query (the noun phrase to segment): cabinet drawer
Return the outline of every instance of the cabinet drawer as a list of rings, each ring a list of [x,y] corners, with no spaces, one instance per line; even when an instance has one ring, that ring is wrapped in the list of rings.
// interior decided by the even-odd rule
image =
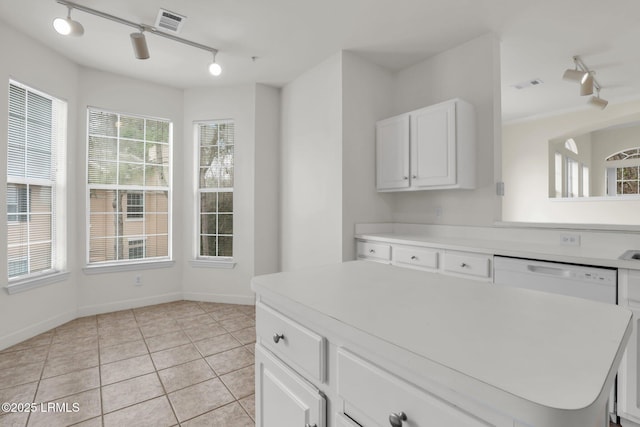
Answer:
[[[345,413],[362,425],[369,425],[368,422],[378,425],[389,425],[389,415],[404,413],[407,420],[401,425],[414,426],[445,426],[468,427],[486,427],[488,424],[439,398],[420,389],[410,384],[341,348],[338,351],[338,393],[345,401]]]
[[[256,332],[259,342],[295,369],[300,369],[314,379],[324,383],[325,369],[325,339],[321,336],[260,302],[256,306]]]
[[[362,241],[357,241],[357,257],[360,259],[366,259],[383,262],[389,262],[391,258],[391,246],[388,244],[368,242]]]
[[[491,271],[490,267],[491,263],[491,256],[480,254],[450,252],[446,252],[444,256],[443,268],[445,272],[461,274],[487,279],[491,277]]]
[[[438,268],[438,260],[439,254],[437,250],[428,248],[405,246],[398,246],[394,245],[392,252],[392,264],[405,267],[410,267],[428,269],[433,270]]]

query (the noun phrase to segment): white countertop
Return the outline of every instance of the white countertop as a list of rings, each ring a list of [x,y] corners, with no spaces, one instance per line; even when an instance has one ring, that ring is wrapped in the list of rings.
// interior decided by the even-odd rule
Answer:
[[[531,402],[553,408],[572,410],[588,407],[602,394],[605,381],[615,373],[614,361],[619,357],[630,334],[631,312],[618,306],[602,304],[580,299],[514,288],[496,287],[492,284],[363,261],[352,261],[347,263],[254,277],[251,285],[256,292],[267,291],[289,300],[479,381]]]

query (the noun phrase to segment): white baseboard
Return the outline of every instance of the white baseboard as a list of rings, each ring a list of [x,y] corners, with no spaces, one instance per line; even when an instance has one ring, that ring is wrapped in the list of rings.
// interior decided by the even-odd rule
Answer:
[[[232,304],[255,305],[255,295],[246,296],[248,295],[239,295],[217,294],[207,293],[187,292],[182,294],[185,300],[195,301],[210,302],[215,302]]]
[[[72,320],[78,317],[76,311],[68,311],[37,323],[21,329],[4,336],[0,337],[0,350],[8,348],[14,345],[48,331]]]
[[[165,294],[142,298],[107,303],[105,304],[89,305],[78,308],[78,317],[82,317],[92,315],[124,310],[146,306],[182,300],[184,295],[180,292],[174,292]]]

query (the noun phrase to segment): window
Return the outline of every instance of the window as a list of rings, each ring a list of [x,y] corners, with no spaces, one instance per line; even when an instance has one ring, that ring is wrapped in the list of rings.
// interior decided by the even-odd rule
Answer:
[[[576,141],[572,137],[556,145],[554,156],[554,183],[551,197],[567,197],[571,198],[580,197],[587,197],[589,194],[589,166],[582,161],[579,153]]]
[[[139,239],[135,240],[131,239],[128,242],[128,259],[140,259],[144,258],[145,250],[145,245],[143,239]]]
[[[10,281],[59,271],[63,268],[64,258],[64,244],[63,227],[58,227],[57,218],[61,217],[64,193],[57,185],[64,175],[63,158],[66,133],[66,103],[41,92],[14,81],[9,81],[9,107],[7,153],[7,235],[8,277]]]
[[[198,246],[198,254],[199,258],[218,257],[233,257],[233,197],[234,175],[234,122],[229,120],[221,120],[196,124],[199,163],[198,176],[198,226],[199,231]]]
[[[88,191],[89,227],[88,264],[119,263],[134,260],[165,259],[170,258],[170,218],[169,214],[171,163],[170,159],[172,124],[166,120],[128,115],[89,108],[88,113]]]
[[[144,202],[143,193],[139,192],[127,192],[127,204],[126,208],[127,214],[127,219],[142,219],[144,216]]]
[[[640,194],[640,148],[633,148],[613,154],[606,158],[607,166],[607,195],[636,195]]]

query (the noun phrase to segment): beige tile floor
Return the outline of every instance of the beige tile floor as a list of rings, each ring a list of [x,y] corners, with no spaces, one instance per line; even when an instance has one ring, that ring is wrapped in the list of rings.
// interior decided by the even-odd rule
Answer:
[[[43,426],[50,427],[75,425],[84,427],[201,426],[254,427],[254,371],[255,311],[253,306],[186,301],[169,303],[80,318],[0,352],[0,402],[33,404],[34,412],[0,412],[0,426]]]

